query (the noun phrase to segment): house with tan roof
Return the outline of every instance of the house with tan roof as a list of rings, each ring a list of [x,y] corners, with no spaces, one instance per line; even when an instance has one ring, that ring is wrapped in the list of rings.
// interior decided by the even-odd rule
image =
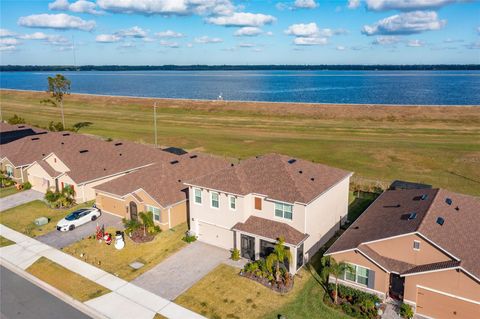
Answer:
[[[339,169],[279,154],[269,154],[248,159],[220,171],[187,181],[190,197],[189,206],[190,210],[189,219],[190,230],[197,235],[198,240],[227,249],[238,249],[243,258],[254,260],[265,257],[271,252],[276,241],[280,238],[284,238],[286,247],[291,251],[293,259],[288,267],[291,273],[296,273],[304,264],[335,232],[346,217],[348,209],[349,181],[352,173]]]
[[[339,279],[341,283],[374,293],[383,298],[391,297],[412,305],[416,310],[416,315],[427,318],[478,318],[480,311],[480,198],[455,193],[441,189],[411,189],[409,190],[390,190],[383,193],[340,237],[328,250],[325,255],[333,257],[337,262],[343,261],[353,265],[355,272],[347,272]]]
[[[186,153],[180,156],[176,156],[167,161],[163,161],[94,187],[96,194],[96,206],[103,211],[128,219],[138,219],[139,212],[152,212],[154,221],[162,230],[169,229],[188,220],[188,188],[184,185],[184,181],[190,179],[202,176],[228,167],[230,164],[224,159],[201,153]]]

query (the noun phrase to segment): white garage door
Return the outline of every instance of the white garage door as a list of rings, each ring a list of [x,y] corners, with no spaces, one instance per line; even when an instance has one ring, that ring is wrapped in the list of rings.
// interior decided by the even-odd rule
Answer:
[[[30,175],[29,178],[30,181],[32,185],[32,189],[44,193],[46,192],[49,186],[49,181],[43,178]]]
[[[426,317],[438,319],[476,319],[480,318],[480,304],[475,303],[456,298],[440,293],[418,287],[417,304],[417,314],[422,315]]]
[[[234,234],[231,230],[215,226],[207,223],[199,222],[199,230],[198,239],[203,242],[216,246],[221,247],[227,249],[232,249],[234,240]]]

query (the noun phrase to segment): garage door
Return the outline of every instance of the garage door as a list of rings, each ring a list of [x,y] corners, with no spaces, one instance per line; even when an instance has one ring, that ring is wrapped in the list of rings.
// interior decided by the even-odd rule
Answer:
[[[425,289],[421,288],[418,288],[417,303],[417,314],[432,318],[441,319],[445,318],[448,319],[476,319],[480,318],[480,305],[460,299],[452,297]]]
[[[231,230],[212,225],[207,223],[199,222],[199,230],[198,239],[203,242],[216,246],[221,247],[227,249],[232,249],[234,240],[234,234]]]
[[[30,175],[29,178],[30,181],[32,185],[32,189],[44,193],[46,192],[49,186],[49,181],[43,178],[35,176]]]

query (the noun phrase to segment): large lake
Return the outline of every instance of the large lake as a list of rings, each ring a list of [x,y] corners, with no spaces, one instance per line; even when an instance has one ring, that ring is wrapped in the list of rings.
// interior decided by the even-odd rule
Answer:
[[[480,71],[139,71],[117,72],[80,71],[82,72],[61,72],[72,81],[72,92],[93,94],[169,98],[204,99],[216,99],[220,94],[226,100],[329,103],[454,105],[480,105]],[[53,72],[1,72],[0,88],[31,90],[47,90],[47,77],[56,74]]]

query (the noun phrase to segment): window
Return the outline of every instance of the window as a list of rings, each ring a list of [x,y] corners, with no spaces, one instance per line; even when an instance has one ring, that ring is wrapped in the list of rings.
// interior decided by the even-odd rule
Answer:
[[[149,212],[151,212],[153,217],[154,221],[160,221],[160,209],[156,207],[148,205],[146,205],[146,210]]]
[[[229,199],[229,206],[231,210],[236,210],[236,197],[234,196],[230,196]]]
[[[415,240],[413,242],[413,249],[416,250],[420,250],[420,242]]]
[[[349,265],[352,266],[355,271],[354,273],[351,272],[347,270],[344,274],[344,279],[350,281],[355,282],[362,285],[368,286],[369,269],[356,265]]]
[[[287,219],[292,220],[292,205],[280,203],[275,203],[275,216],[278,217]]]
[[[195,203],[200,204],[202,203],[202,193],[201,189],[196,188],[195,187],[194,192]]]
[[[219,194],[215,192],[212,192],[211,195],[211,207],[215,208],[219,208]]]
[[[8,165],[7,167],[6,165],[6,173],[8,177],[11,177],[15,174],[14,173],[13,167]]]
[[[262,210],[262,199],[258,197],[255,197],[255,203],[254,203],[256,211],[257,210]]]

